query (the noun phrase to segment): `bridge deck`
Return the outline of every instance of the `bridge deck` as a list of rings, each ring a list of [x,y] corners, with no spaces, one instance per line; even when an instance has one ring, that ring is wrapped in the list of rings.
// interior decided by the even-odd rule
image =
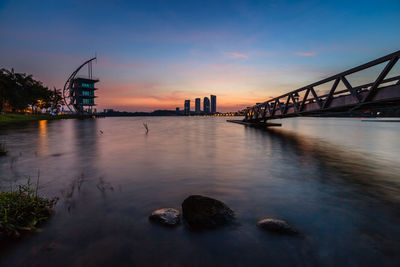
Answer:
[[[248,126],[257,127],[279,127],[283,125],[279,123],[275,123],[259,122],[248,122],[241,120],[227,120],[227,122],[235,123],[244,125]]]

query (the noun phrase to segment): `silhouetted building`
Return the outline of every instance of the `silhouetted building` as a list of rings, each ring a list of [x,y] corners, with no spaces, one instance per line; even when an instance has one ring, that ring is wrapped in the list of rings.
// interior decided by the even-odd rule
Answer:
[[[95,106],[95,90],[98,90],[95,87],[95,83],[99,82],[99,79],[92,77],[92,61],[96,60],[96,56],[84,63],[75,70],[69,77],[64,87],[63,91],[64,103],[68,108],[71,112],[75,112],[79,114],[86,113],[96,113]],[[81,68],[86,65],[88,66],[88,76],[77,76],[77,74]]]
[[[190,113],[190,100],[185,100],[184,105],[184,113],[185,115],[189,115]]]
[[[203,109],[204,113],[209,114],[210,112],[210,101],[208,97],[204,97],[203,104]]]
[[[196,98],[195,101],[195,110],[196,114],[200,114],[201,110],[200,106],[201,100],[200,98]]]
[[[216,97],[215,95],[211,95],[211,113],[216,113]]]

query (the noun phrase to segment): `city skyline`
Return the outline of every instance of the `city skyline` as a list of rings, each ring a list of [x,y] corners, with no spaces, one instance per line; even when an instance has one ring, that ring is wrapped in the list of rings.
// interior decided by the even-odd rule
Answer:
[[[107,2],[42,1],[40,6],[32,1],[1,1],[0,6],[0,23],[8,27],[0,27],[0,57],[1,67],[32,75],[47,86],[62,88],[72,68],[97,54],[97,64],[93,65],[94,75],[100,78],[97,103],[99,111],[105,108],[130,111],[150,111],[160,109],[172,110],[187,98],[193,99],[199,95],[210,95],[204,88],[211,88],[220,98],[218,105],[221,112],[238,110],[316,81],[399,49],[400,37],[394,30],[400,27],[400,1],[387,1],[383,4],[375,1],[364,1],[362,5],[355,2],[341,1],[330,2],[302,1],[281,2],[273,1],[227,1],[153,2],[135,2],[122,1],[117,5]]]
[[[217,113],[216,96],[217,95],[210,95],[210,98],[206,97],[203,98],[203,110],[201,110],[201,98],[197,97],[196,97],[194,102],[195,102],[194,110],[193,111],[190,104],[192,100],[188,99],[184,100],[184,106],[183,111],[184,115],[188,115],[194,112],[196,114],[213,114]],[[178,112],[180,108],[176,106],[176,111]]]

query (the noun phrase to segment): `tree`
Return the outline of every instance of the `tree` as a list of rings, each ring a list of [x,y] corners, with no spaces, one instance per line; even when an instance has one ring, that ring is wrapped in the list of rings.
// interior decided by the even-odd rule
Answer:
[[[52,108],[53,112],[54,112],[58,113],[61,107],[64,103],[64,102],[62,94],[61,89],[57,89],[54,87],[51,98]]]
[[[0,111],[2,111],[6,102],[11,107],[13,111],[24,110],[30,105],[33,113],[35,107],[44,108],[48,108],[55,105],[58,109],[62,104],[61,93],[55,89],[55,91],[50,90],[42,84],[42,82],[36,80],[30,75],[23,73],[15,73],[13,69],[10,71],[6,69],[0,69]]]
[[[13,69],[9,71],[5,69],[1,69],[3,73],[5,78],[4,97],[3,103],[7,102],[12,109],[15,110],[25,109],[29,103],[26,102],[24,88],[25,78],[26,74],[21,74],[15,73]]]
[[[2,68],[0,71],[0,112],[4,111],[3,110],[4,104],[6,100],[6,90],[8,82],[8,79],[6,74],[4,70]]]

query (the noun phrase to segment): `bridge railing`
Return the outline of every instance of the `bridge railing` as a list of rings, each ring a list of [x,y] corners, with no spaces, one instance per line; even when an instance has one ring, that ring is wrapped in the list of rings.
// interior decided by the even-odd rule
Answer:
[[[302,115],[309,113],[318,113],[333,110],[341,110],[352,107],[365,105],[372,102],[388,99],[400,96],[384,89],[395,84],[400,88],[400,75],[386,79],[387,75],[398,61],[400,57],[400,51],[396,52],[340,73],[274,98],[245,109],[245,120],[263,120]],[[377,76],[374,82],[368,83],[353,87],[346,76],[360,72],[386,62],[388,62],[383,69]],[[328,93],[318,95],[315,87],[326,84],[333,82]],[[336,90],[341,82],[346,88],[342,90]],[[396,90],[396,93],[400,92],[400,90]],[[388,86],[389,82],[392,85]]]

